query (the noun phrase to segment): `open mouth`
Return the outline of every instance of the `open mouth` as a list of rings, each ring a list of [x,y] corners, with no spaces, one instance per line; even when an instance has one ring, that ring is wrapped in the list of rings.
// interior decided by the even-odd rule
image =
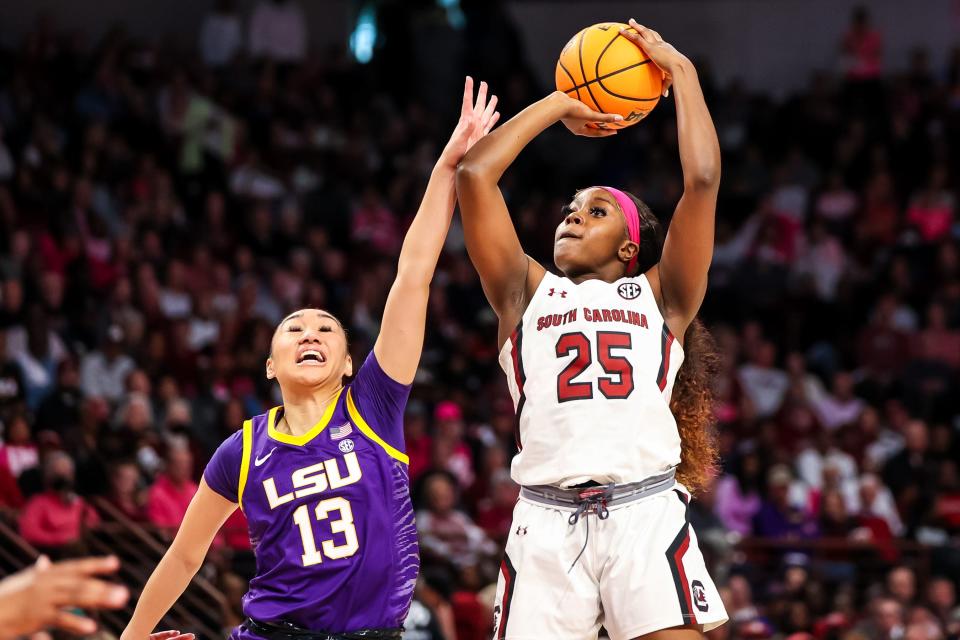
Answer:
[[[307,365],[312,366],[321,365],[326,362],[326,358],[323,353],[318,350],[306,350],[299,355],[297,362],[298,365]]]
[[[557,241],[565,239],[581,239],[580,237],[571,231],[565,231],[558,235]]]

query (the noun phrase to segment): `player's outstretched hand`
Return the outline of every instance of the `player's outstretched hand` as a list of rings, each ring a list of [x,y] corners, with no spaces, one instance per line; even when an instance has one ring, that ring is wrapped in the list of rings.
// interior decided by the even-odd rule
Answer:
[[[169,630],[151,634],[148,640],[194,640],[195,636],[193,633],[182,633],[177,630]]]
[[[577,135],[592,137],[605,137],[614,135],[618,132],[613,129],[604,129],[603,124],[622,121],[623,117],[618,114],[608,114],[592,110],[584,103],[569,96],[562,92],[558,91],[553,93],[551,98],[560,102],[562,111],[561,120],[568,130]]]
[[[672,73],[679,64],[689,64],[689,59],[678,51],[675,47],[663,40],[660,34],[654,30],[640,24],[632,18],[628,21],[633,30],[622,29],[620,34],[642,49],[661,70],[664,74],[664,80],[662,93],[665,98],[669,95],[669,89],[672,82]]]
[[[488,101],[488,87],[486,82],[481,82],[475,104],[473,97],[473,79],[468,75],[465,81],[460,118],[448,142],[441,155],[440,161],[447,166],[454,168],[470,148],[493,128],[499,119],[500,115],[496,110],[498,99],[496,95],[490,96]]]
[[[97,624],[91,619],[68,611],[68,609],[117,609],[125,606],[130,594],[125,587],[96,578],[100,575],[114,573],[119,567],[119,560],[115,557],[87,558],[53,563],[45,556],[41,556],[33,566],[0,581],[0,638],[12,638],[49,628],[56,628],[80,635],[94,633]]]

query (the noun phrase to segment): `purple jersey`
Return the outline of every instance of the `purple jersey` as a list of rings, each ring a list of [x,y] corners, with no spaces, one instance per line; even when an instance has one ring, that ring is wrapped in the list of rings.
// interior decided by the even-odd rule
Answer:
[[[262,622],[286,621],[311,630],[339,633],[362,629],[401,627],[409,609],[420,565],[403,438],[403,414],[410,387],[390,379],[371,353],[353,380],[330,406],[320,422],[303,436],[291,436],[274,429],[282,415],[282,406],[246,421],[244,427],[220,445],[203,474],[211,489],[240,505],[249,522],[249,532],[256,558],[257,572],[242,603],[246,616]],[[232,638],[253,638],[249,631],[236,630]]]

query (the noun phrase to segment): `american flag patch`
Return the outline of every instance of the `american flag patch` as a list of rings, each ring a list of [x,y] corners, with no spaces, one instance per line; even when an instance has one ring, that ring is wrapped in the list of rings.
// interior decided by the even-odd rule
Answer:
[[[348,422],[341,425],[330,429],[330,436],[332,440],[338,440],[346,437],[352,433],[353,429],[352,425]]]

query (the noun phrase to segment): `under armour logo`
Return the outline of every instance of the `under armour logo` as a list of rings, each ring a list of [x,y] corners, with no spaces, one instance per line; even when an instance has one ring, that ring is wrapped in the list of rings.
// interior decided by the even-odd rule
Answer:
[[[567,294],[567,292],[566,291],[562,291],[558,292],[553,288],[551,288],[548,293],[549,296],[554,296],[557,292],[562,297],[560,298],[565,298]]]
[[[525,526],[518,526],[516,531],[516,535],[526,535],[527,533],[527,527]]]

